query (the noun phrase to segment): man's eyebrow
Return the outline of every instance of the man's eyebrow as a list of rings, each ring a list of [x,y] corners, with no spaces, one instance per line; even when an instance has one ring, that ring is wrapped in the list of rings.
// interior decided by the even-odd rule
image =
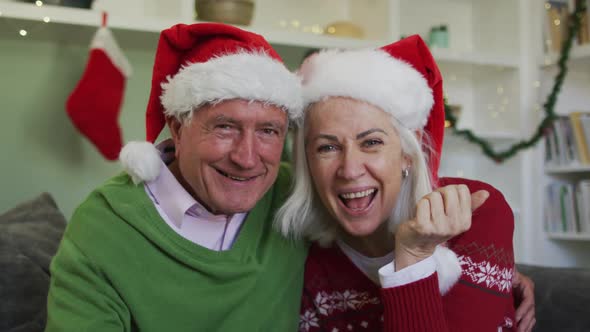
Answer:
[[[224,122],[235,123],[233,124],[240,122],[235,119],[232,118],[224,115],[218,115],[212,119],[211,122]]]
[[[262,123],[258,126],[264,127],[271,126],[271,127],[280,128],[284,127],[284,124],[278,121],[267,121]]]
[[[361,139],[371,134],[376,132],[380,132],[386,135],[388,135],[385,131],[379,128],[374,128],[367,130],[358,134],[356,137],[357,141],[359,139]]]

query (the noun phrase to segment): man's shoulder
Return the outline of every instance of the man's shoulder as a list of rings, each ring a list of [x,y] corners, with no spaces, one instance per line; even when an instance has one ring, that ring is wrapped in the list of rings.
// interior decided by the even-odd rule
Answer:
[[[122,173],[109,179],[102,184],[90,193],[87,197],[77,208],[74,212],[69,222],[67,232],[71,235],[81,233],[88,234],[92,232],[100,232],[101,229],[111,229],[120,224],[120,221],[125,219],[125,213],[137,208],[149,201],[142,185],[135,185],[127,174]]]
[[[292,188],[293,180],[292,168],[290,164],[285,162],[282,162],[279,169],[277,177],[273,186],[273,192],[276,197],[275,202],[278,202],[278,204],[282,204],[288,196]]]
[[[277,178],[277,183],[285,183],[289,185],[290,185],[293,178],[293,173],[292,166],[290,163],[286,162],[281,162]]]
[[[133,184],[132,179],[125,173],[123,172],[107,180],[92,191],[82,203],[78,207],[74,213],[73,219],[79,211],[84,211],[96,209],[101,209],[105,208],[109,211],[108,207],[112,201],[125,198],[129,196],[137,196],[139,189],[144,187],[141,184],[137,185]]]

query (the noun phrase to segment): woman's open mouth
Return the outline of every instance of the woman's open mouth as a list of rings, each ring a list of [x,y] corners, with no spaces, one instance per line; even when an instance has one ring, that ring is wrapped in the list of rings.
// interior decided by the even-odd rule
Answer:
[[[372,188],[368,189],[359,191],[342,193],[338,195],[339,200],[349,213],[353,215],[358,215],[362,214],[368,210],[372,205],[372,203],[378,191],[376,188]]]

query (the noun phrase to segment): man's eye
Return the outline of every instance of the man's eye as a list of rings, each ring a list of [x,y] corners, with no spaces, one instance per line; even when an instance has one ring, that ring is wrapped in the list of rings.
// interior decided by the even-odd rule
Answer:
[[[384,143],[381,140],[377,139],[369,139],[363,142],[363,146],[368,147],[373,147],[378,145],[382,145]]]
[[[318,147],[317,150],[320,153],[326,153],[334,151],[338,150],[337,149],[337,147],[333,145],[322,145]]]
[[[262,132],[266,135],[278,135],[278,131],[276,129],[270,128],[266,128],[262,129]]]
[[[231,125],[227,124],[219,124],[215,126],[216,129],[227,130],[229,130],[233,128]]]

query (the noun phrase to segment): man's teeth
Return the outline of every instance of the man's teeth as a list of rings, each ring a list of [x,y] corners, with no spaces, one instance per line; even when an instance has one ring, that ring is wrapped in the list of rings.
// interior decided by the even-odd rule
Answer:
[[[227,177],[229,177],[231,179],[239,181],[244,181],[248,180],[248,178],[234,177],[236,176],[227,175]]]
[[[342,194],[340,196],[345,199],[351,199],[364,197],[368,196],[372,194],[377,190],[373,188],[374,189],[369,189],[364,191],[352,193],[348,193]]]
[[[218,172],[224,176],[229,178],[233,180],[240,181],[246,181],[252,179],[250,178],[244,178],[230,175],[227,173],[218,170]]]

